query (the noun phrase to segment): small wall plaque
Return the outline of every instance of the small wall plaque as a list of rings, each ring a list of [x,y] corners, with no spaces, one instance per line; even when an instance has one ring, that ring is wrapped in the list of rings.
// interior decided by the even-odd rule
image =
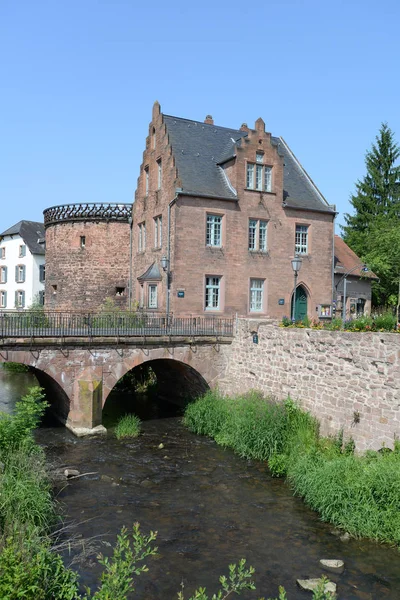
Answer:
[[[180,298],[184,298],[185,296],[185,292],[182,290],[178,290],[177,293],[177,297]]]
[[[280,305],[284,305],[285,303],[285,302],[284,298],[280,298],[278,301],[279,306]]]
[[[253,342],[254,344],[258,344],[259,342],[259,338],[257,333],[253,333]]]

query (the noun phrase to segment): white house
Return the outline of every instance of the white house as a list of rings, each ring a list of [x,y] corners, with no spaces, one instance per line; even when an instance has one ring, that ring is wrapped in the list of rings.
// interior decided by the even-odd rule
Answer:
[[[45,233],[43,223],[22,220],[16,224],[0,234],[0,310],[28,309],[34,303],[44,304],[45,256],[45,247],[44,243]]]

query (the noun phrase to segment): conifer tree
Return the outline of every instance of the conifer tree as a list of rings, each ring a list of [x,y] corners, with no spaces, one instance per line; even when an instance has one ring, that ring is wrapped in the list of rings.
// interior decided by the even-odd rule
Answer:
[[[400,148],[394,139],[394,135],[387,123],[383,123],[376,138],[376,143],[372,145],[371,150],[367,152],[365,161],[367,172],[364,178],[356,183],[356,192],[349,201],[355,210],[353,215],[345,214],[346,225],[342,227],[344,241],[363,259],[369,250],[370,232],[376,227],[377,222],[386,223],[390,220],[394,220],[398,223],[400,215],[400,166],[396,166],[396,162],[400,156]]]

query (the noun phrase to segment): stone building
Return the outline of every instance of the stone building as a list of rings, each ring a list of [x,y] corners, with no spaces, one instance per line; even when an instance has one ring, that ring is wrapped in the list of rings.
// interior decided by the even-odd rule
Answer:
[[[87,204],[83,203],[52,207],[44,211],[44,220],[46,232],[46,285],[45,290],[46,308],[50,310],[96,310],[107,305],[128,309],[130,298],[129,294],[131,273],[130,264],[132,241],[131,216],[132,204]]]
[[[317,316],[319,305],[331,305],[333,288],[333,246],[335,209],[325,199],[282,138],[274,137],[266,131],[263,119],[258,119],[253,130],[243,124],[239,130],[216,126],[210,116],[202,122],[164,115],[157,101],[154,105],[133,208],[133,266],[137,300],[146,311],[169,311],[177,315],[241,315],[282,318],[291,314],[294,284],[291,260],[297,252],[303,258],[296,293],[296,318]]]
[[[371,283],[379,278],[371,271],[364,268],[364,263],[338,235],[335,235],[334,274],[337,315],[342,315],[343,308],[344,280],[346,274],[346,317],[351,318],[360,315],[368,315],[371,311]]]

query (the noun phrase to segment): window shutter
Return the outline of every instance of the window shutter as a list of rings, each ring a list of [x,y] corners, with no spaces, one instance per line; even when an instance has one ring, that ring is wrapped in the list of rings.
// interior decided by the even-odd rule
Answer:
[[[4,294],[4,308],[8,307],[7,306],[7,291],[5,291]]]
[[[7,267],[4,267],[4,283],[7,283]]]
[[[22,291],[22,298],[21,307],[24,308],[25,306],[25,291]]]
[[[45,280],[45,265],[43,264],[39,266],[39,280],[40,282],[44,282]]]
[[[25,282],[25,279],[26,267],[27,266],[23,265],[22,270],[22,282]]]
[[[18,293],[16,290],[15,295],[15,308],[18,308]]]
[[[26,247],[24,244],[22,247],[22,256],[25,257],[26,255]]]
[[[15,281],[18,282],[18,266],[16,266],[15,269]]]

